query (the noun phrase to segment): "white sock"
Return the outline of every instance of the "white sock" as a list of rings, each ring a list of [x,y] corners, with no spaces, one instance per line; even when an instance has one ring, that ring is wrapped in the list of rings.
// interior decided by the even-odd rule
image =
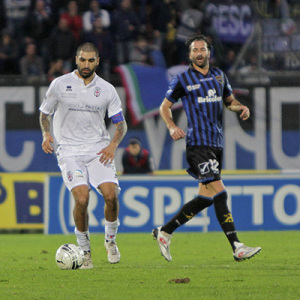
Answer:
[[[105,240],[108,241],[115,241],[119,225],[120,225],[119,219],[117,219],[117,220],[113,222],[108,222],[110,221],[105,220]]]
[[[77,237],[77,242],[79,246],[80,246],[83,251],[90,251],[91,249],[90,244],[90,240],[89,235],[90,237],[89,231],[82,232],[78,231],[76,227],[75,226],[75,230],[74,230]]]

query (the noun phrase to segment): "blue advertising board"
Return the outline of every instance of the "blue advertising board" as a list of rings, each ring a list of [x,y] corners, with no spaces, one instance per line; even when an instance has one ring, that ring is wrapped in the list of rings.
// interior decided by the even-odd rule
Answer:
[[[300,230],[300,190],[299,183],[300,175],[290,174],[269,175],[224,175],[223,179],[228,191],[228,205],[232,213],[238,231],[275,230]],[[155,227],[163,224],[172,217],[181,206],[193,198],[198,192],[197,182],[188,176],[121,176],[119,180],[121,189],[119,196],[120,206],[120,212],[119,216],[120,222],[119,232],[150,232]],[[60,176],[49,176],[45,188],[44,218],[45,222],[44,231],[49,234],[74,233],[74,223],[72,213],[74,202],[71,195],[64,185]],[[210,207],[191,220],[178,230],[183,231],[217,231],[222,230],[215,216],[214,208]],[[89,225],[90,232],[104,232],[103,199],[93,188],[90,195],[89,212]]]

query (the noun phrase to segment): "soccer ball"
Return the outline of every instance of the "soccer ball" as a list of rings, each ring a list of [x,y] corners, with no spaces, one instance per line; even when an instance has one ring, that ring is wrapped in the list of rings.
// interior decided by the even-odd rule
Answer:
[[[81,249],[81,248],[74,244],[64,244],[58,248],[57,252],[55,257],[57,265],[63,270],[66,270],[77,269],[81,267],[84,261],[84,253]]]

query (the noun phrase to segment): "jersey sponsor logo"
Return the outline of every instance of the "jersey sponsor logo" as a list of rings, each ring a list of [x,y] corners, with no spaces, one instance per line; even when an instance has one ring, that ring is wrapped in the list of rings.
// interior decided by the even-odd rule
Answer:
[[[74,171],[74,175],[76,178],[80,178],[84,177],[82,170],[79,169]]]
[[[202,163],[198,165],[198,167],[200,171],[201,175],[204,175],[210,172],[212,172],[216,174],[219,174],[219,168],[218,170],[219,162],[217,160],[213,159],[209,159],[209,161],[207,162]]]
[[[216,77],[215,75],[216,80],[221,84],[223,84],[223,77],[221,75],[217,75]]]
[[[101,108],[100,106],[85,104],[87,103],[69,103],[68,106],[69,110],[76,111],[82,111],[93,112],[97,112],[101,110]]]
[[[214,79],[211,77],[207,78],[200,78],[199,81],[202,82],[208,81],[212,81]]]
[[[101,88],[96,86],[94,89],[94,95],[97,97],[99,97],[101,93]]]
[[[66,88],[66,91],[72,91],[72,86],[68,85]]]
[[[62,91],[61,96],[61,97],[66,98],[77,98],[77,94],[75,93],[63,93]],[[70,89],[69,91],[71,91]]]
[[[194,85],[189,85],[187,86],[187,90],[190,91],[198,89],[201,87],[201,84],[198,84]]]
[[[210,172],[209,163],[210,162],[204,162],[206,163],[202,163],[198,165],[201,175],[204,175]]]
[[[219,162],[215,159],[211,160],[213,159],[209,159],[209,161],[210,167],[213,173],[218,174],[219,174],[219,170],[218,165],[219,167]]]
[[[214,89],[209,89],[208,92],[208,96],[204,97],[198,97],[198,103],[205,103],[214,102],[218,102],[222,101],[222,97],[221,96],[217,96],[216,94],[216,90]]]

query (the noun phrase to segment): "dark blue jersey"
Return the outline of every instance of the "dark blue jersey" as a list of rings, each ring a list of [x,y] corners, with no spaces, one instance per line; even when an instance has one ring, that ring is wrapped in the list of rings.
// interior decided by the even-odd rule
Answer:
[[[173,103],[176,103],[180,98],[187,116],[188,124],[188,128],[186,142],[188,146],[199,145],[218,147],[223,147],[223,126],[222,122],[223,104],[224,99],[232,94],[232,89],[226,76],[219,68],[210,68],[207,75],[204,75],[196,70],[192,66],[188,70],[173,78],[169,84],[169,88],[166,94],[166,98]]]

